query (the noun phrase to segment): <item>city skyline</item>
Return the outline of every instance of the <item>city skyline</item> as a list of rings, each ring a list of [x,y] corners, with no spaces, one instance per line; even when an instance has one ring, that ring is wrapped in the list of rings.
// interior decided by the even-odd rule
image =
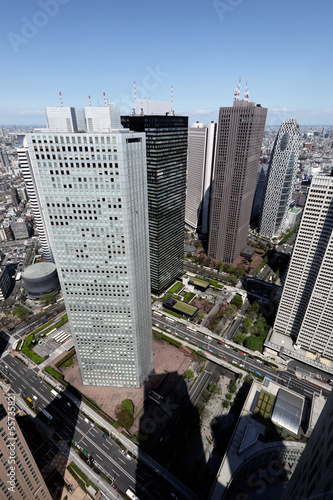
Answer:
[[[332,77],[332,69],[329,64],[332,36],[329,24],[333,8],[330,4],[322,1],[315,5],[297,0],[291,5],[287,1],[268,3],[261,0],[249,5],[241,0],[224,2],[215,0],[208,4],[197,1],[181,4],[174,2],[161,6],[148,1],[138,5],[131,1],[123,5],[108,5],[98,0],[93,6],[80,2],[80,11],[75,0],[42,0],[32,3],[20,0],[3,8],[0,24],[3,35],[2,65],[6,70],[6,77],[2,83],[3,102],[0,108],[0,123],[4,125],[18,124],[43,125],[44,103],[54,106],[59,104],[59,90],[63,93],[64,104],[79,107],[87,106],[90,94],[93,106],[103,103],[103,91],[121,110],[121,114],[129,114],[134,103],[133,80],[137,81],[137,97],[170,100],[171,84],[174,88],[175,113],[190,116],[190,123],[203,116],[202,121],[217,120],[219,106],[230,106],[234,87],[242,75],[241,98],[244,94],[246,79],[249,86],[250,100],[260,103],[269,109],[267,124],[279,125],[288,118],[294,118],[302,125],[333,125],[333,110],[329,108],[326,92],[321,90]],[[109,65],[104,64],[107,47],[111,48]],[[89,69],[82,80],[82,70],[88,63]],[[260,31],[249,28],[260,22]],[[89,32],[89,46],[84,42]],[[199,37],[201,43],[190,43]],[[31,65],[31,60],[43,62]]]

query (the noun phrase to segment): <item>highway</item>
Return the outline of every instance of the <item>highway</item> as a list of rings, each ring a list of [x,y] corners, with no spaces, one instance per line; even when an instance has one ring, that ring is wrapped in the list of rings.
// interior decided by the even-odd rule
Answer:
[[[242,351],[230,346],[222,339],[218,341],[205,334],[193,330],[193,325],[189,325],[190,328],[175,321],[171,322],[164,317],[158,317],[153,313],[153,325],[165,330],[176,337],[179,341],[196,346],[209,353],[217,356],[228,363],[228,368],[232,370],[234,364],[234,371],[238,373],[236,366],[247,370],[253,373],[256,372],[277,382],[281,385],[287,387],[304,396],[310,396],[315,392],[320,393],[321,389],[306,381],[301,380],[297,377],[293,368],[287,369],[283,371],[273,369],[268,361],[263,361],[250,354],[246,354]],[[327,391],[322,391],[323,395],[327,397],[331,391],[329,385]]]

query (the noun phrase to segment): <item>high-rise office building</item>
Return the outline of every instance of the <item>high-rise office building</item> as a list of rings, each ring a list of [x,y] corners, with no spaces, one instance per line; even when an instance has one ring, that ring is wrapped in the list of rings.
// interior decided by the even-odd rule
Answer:
[[[274,326],[274,331],[292,337],[303,348],[313,352],[321,354],[333,360],[333,318],[332,314],[333,300],[332,280],[333,276],[333,176],[320,174],[313,178],[302,217],[291,259]]]
[[[41,205],[39,194],[37,190],[35,176],[31,164],[27,143],[24,135],[18,134],[18,157],[26,188],[30,201],[35,223],[43,253],[43,255],[46,261],[53,262],[53,257],[48,231],[45,224],[44,215]],[[51,157],[51,152],[45,152],[44,156],[48,161]],[[52,157],[55,156],[53,151]]]
[[[215,158],[216,143],[217,123],[211,123],[204,127],[203,124],[197,122],[189,127],[188,140],[187,175],[185,218],[185,223],[193,230],[203,234],[208,233],[209,225],[210,205],[213,170]]]
[[[322,411],[297,465],[286,488],[282,497],[284,500],[295,499],[300,499],[333,500],[333,477],[332,473],[333,453],[333,428],[332,424],[333,418],[333,393],[331,393]]]
[[[60,108],[47,108],[48,123],[54,128],[38,130],[25,135],[25,145],[29,152],[29,156],[56,265],[78,357],[83,384],[125,387],[140,387],[153,370],[151,325],[147,185],[145,133],[134,133],[121,127],[119,110],[113,107],[97,108],[84,108],[84,121],[80,115],[81,123],[88,131],[78,132],[75,112]]]
[[[228,263],[233,263],[239,256],[241,252],[246,245],[248,229],[256,183],[257,173],[265,124],[267,109],[246,100],[241,101],[235,100],[232,107],[226,107],[220,108],[215,166],[214,173],[214,184],[212,197],[208,253],[213,258]]]
[[[141,100],[136,102],[134,115],[121,117],[123,126],[133,131],[146,133],[149,229],[151,288],[153,293],[160,294],[182,274],[183,269],[186,181],[188,118],[173,115],[172,102]]]
[[[1,436],[0,443],[0,498],[6,500],[32,499],[35,500],[51,500],[51,496],[26,442],[21,430],[15,417],[16,411],[15,402],[15,398],[9,394],[5,396],[0,390],[0,432]]]
[[[292,194],[297,172],[297,163],[299,154],[300,142],[300,135],[299,126],[296,120],[291,119],[284,122],[280,128],[273,148],[268,175],[268,179],[260,225],[259,232],[263,235],[271,238],[280,236],[285,229],[286,220],[290,204],[292,200]]]
[[[250,223],[251,227],[255,229],[259,227],[260,219],[262,212],[266,191],[268,176],[269,163],[265,163],[260,165],[258,169],[256,185],[251,214]]]

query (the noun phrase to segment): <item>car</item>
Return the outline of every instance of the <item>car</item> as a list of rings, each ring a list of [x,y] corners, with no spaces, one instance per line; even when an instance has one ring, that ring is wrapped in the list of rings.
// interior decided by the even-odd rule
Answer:
[[[89,459],[92,464],[95,460],[91,455],[89,458]]]
[[[227,362],[227,359],[222,357],[220,359],[226,362]]]
[[[103,434],[102,437],[106,440],[108,440],[108,436],[105,434]]]
[[[184,340],[189,341],[189,338],[187,337],[184,338],[186,339]]]
[[[230,349],[230,346],[226,344],[225,343],[225,348]]]
[[[205,349],[205,347],[204,346],[200,346],[200,348]]]
[[[217,341],[217,344],[225,344],[225,342],[221,341]]]
[[[243,363],[239,363],[239,365],[241,368],[245,368],[245,365]]]
[[[241,355],[245,355],[245,353],[241,351],[239,351]]]

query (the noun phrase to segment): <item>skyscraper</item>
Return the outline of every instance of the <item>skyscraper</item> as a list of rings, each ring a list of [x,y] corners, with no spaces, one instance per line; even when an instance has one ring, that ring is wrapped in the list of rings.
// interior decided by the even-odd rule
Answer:
[[[332,314],[333,300],[333,291],[332,287],[333,267],[333,177],[325,174],[319,174],[313,178],[307,199],[297,236],[274,326],[274,331],[291,337],[304,349],[322,354],[328,358],[333,360],[333,318]]]
[[[300,135],[299,126],[296,120],[291,119],[284,122],[280,127],[273,149],[269,169],[267,186],[261,219],[259,232],[263,235],[271,238],[280,236],[284,229],[290,203],[292,199],[292,194],[297,172],[297,162],[299,154],[300,142]]]
[[[246,245],[247,235],[256,183],[257,173],[265,124],[267,109],[252,102],[234,100],[233,107],[220,108],[218,127],[218,133],[214,177],[208,250],[208,255],[213,258],[228,263],[233,263],[239,256],[242,250]]]
[[[25,135],[25,146],[28,151],[44,218],[55,260],[84,384],[125,387],[139,387],[152,372],[152,338],[151,327],[147,184],[145,135],[121,129],[119,109],[111,107],[97,108],[89,107],[80,112],[81,128],[85,127],[88,132],[78,132],[74,112],[59,108],[47,108],[48,123],[54,128],[38,130]]]
[[[53,257],[48,231],[45,224],[44,215],[41,205],[38,191],[36,186],[36,182],[33,169],[31,165],[27,142],[24,135],[18,134],[18,141],[19,146],[18,151],[18,158],[28,194],[34,216],[35,225],[39,236],[39,240],[43,251],[43,255],[46,261],[53,262]],[[49,153],[47,156],[51,157]]]
[[[148,196],[149,233],[151,289],[153,293],[160,294],[182,274],[183,268],[186,183],[187,146],[188,128],[188,117],[173,115],[172,104],[163,101],[137,100],[134,115],[121,117],[123,126],[133,131],[146,133]]]
[[[203,234],[208,233],[209,227],[209,222],[211,191],[213,170],[215,159],[217,124],[211,123],[205,127],[200,123],[195,123],[189,128],[188,141],[187,174],[186,199],[185,216],[185,222],[190,228]]]
[[[8,394],[4,395],[1,389],[0,394],[0,431],[1,435],[0,446],[0,498],[8,500],[30,499],[39,500],[51,500],[51,496],[26,442],[22,432],[14,416],[16,412],[15,403],[15,396]]]

